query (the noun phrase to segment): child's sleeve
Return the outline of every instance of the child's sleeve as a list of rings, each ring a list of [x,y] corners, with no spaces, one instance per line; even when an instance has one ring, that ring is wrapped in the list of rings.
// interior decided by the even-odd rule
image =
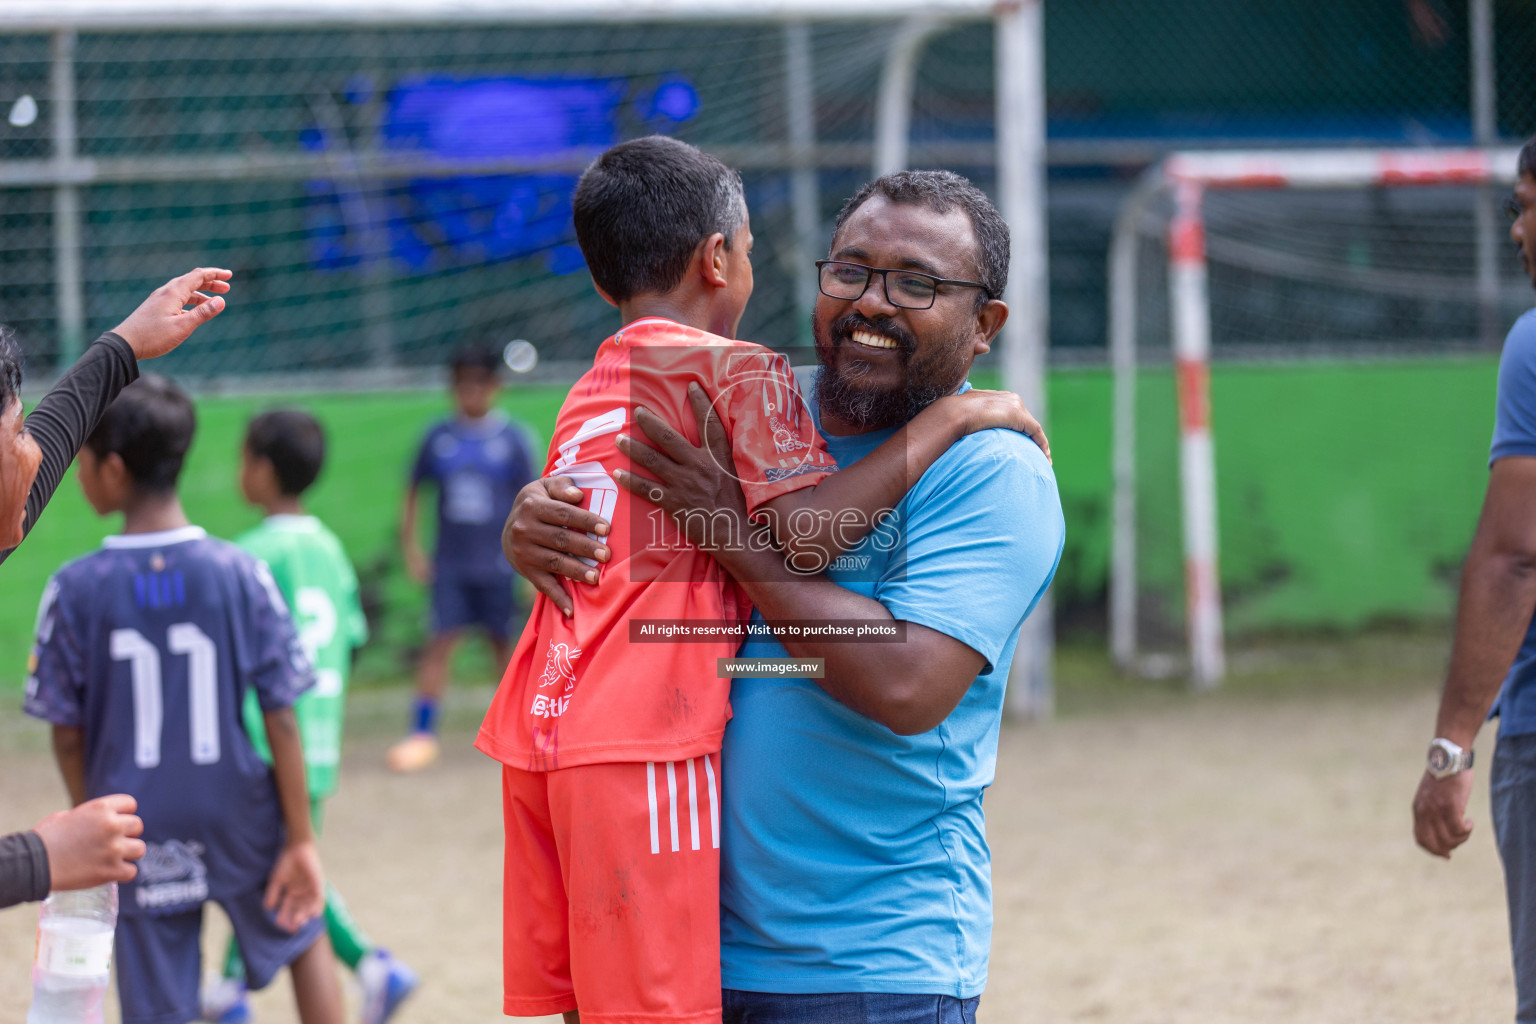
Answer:
[[[429,430],[423,438],[410,472],[410,482],[414,487],[426,479],[436,478],[436,468],[433,456],[433,445],[438,433],[437,427]]]
[[[63,592],[57,576],[47,581],[37,614],[35,642],[30,654],[23,709],[27,714],[61,726],[80,727],[83,722],[83,698],[86,679],[87,661],[73,620],[69,601],[60,599]]]
[[[247,680],[264,712],[274,711],[292,705],[301,694],[315,685],[315,669],[303,647],[285,601],[266,563],[252,559],[245,583],[251,633],[244,647],[248,653]]]
[[[816,427],[787,359],[766,349],[727,353],[714,405],[730,435],[737,476],[744,493],[749,513],[782,494],[814,486],[838,469]]]
[[[513,493],[520,490],[538,476],[538,468],[534,462],[535,454],[539,449],[539,442],[534,432],[529,428],[521,424],[511,427],[512,453],[510,472]]]
[[[341,560],[344,576],[342,583],[344,607],[341,611],[348,645],[354,649],[362,646],[368,640],[369,632],[366,616],[362,608],[360,597],[360,586],[355,570],[349,560],[344,555]]]

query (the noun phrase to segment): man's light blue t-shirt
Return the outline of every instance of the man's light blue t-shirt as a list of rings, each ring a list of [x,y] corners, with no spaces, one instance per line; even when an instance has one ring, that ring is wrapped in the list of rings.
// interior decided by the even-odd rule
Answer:
[[[1514,456],[1536,457],[1536,310],[1531,310],[1520,317],[1508,333],[1500,362],[1496,419],[1489,464],[1502,458]],[[1500,718],[1499,735],[1506,736],[1536,733],[1536,622],[1532,622],[1520,648],[1492,712]]]
[[[1050,583],[1063,549],[1064,523],[1051,466],[1035,443],[1020,433],[991,429],[961,439],[919,480],[897,510],[905,544],[893,546],[876,534],[834,564],[827,576],[849,589],[882,602],[894,618],[945,632],[983,655],[987,664],[957,707],[937,729],[905,738],[848,709],[808,679],[745,678],[732,682],[733,720],[724,739],[721,887],[722,984],[729,989],[783,993],[868,992],[937,994],[969,999],[985,988],[992,921],[990,859],[981,800],[994,775],[1004,689],[1020,625]],[[891,431],[846,437],[826,436],[830,452],[843,467],[869,454]],[[775,641],[752,640],[742,646],[741,657],[786,657]]]

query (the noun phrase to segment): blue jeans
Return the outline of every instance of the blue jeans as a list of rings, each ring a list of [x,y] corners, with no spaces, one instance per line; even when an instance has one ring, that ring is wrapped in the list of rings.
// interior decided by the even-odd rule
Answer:
[[[975,1024],[979,997],[964,999],[940,995],[877,994],[871,993],[797,994],[761,993],[727,989],[722,992],[723,1024]]]
[[[1536,1024],[1536,735],[1499,736],[1490,774],[1492,815],[1498,848],[1504,867],[1517,998],[1517,1024]]]

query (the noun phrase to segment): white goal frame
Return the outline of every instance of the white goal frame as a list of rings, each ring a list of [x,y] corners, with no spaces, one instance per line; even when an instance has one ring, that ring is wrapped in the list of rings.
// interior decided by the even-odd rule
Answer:
[[[1191,683],[1197,690],[1217,687],[1225,673],[1224,627],[1218,566],[1217,495],[1209,381],[1211,335],[1203,203],[1206,190],[1310,189],[1507,184],[1515,180],[1518,149],[1506,147],[1445,149],[1355,149],[1189,152],[1175,153],[1146,172],[1123,203],[1116,222],[1110,254],[1109,281],[1110,354],[1113,373],[1113,497],[1109,610],[1111,655],[1119,668],[1140,671],[1137,628],[1136,382],[1138,367],[1137,315],[1138,249],[1142,225],[1154,202],[1171,195],[1175,210],[1166,235],[1171,333],[1180,424],[1180,474],[1187,630]]]
[[[323,154],[239,154],[221,158],[210,168],[208,158],[95,159],[79,155],[76,145],[74,57],[76,33],[498,24],[752,22],[784,25],[788,52],[788,145],[768,156],[794,169],[795,224],[802,250],[816,230],[814,114],[799,75],[809,58],[808,24],[826,21],[864,20],[896,25],[879,88],[871,178],[907,166],[912,91],[922,45],[940,27],[987,20],[994,24],[996,199],[1011,232],[1011,275],[1005,298],[1012,311],[998,345],[1005,387],[1018,393],[1041,420],[1045,421],[1048,287],[1045,200],[1044,0],[848,0],[834,7],[816,0],[758,0],[733,4],[695,0],[304,0],[0,0],[0,32],[47,34],[53,39],[50,90],[53,154],[42,159],[0,160],[0,188],[33,185],[54,189],[55,278],[62,353],[69,358],[82,346],[84,321],[80,187],[105,182],[283,178],[310,170],[331,174]],[[1007,709],[1017,717],[1049,718],[1054,708],[1052,603],[1048,592],[1022,627],[1008,687]],[[393,161],[371,153],[357,159],[357,173],[371,181],[466,172],[463,162]],[[562,165],[580,170],[597,154],[583,151],[566,154]],[[814,275],[808,272],[799,290],[814,299]],[[721,154],[729,163],[753,153]]]

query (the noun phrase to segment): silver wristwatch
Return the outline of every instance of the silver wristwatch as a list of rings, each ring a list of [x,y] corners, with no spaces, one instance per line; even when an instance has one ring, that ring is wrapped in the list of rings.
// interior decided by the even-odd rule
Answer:
[[[1473,751],[1469,749],[1465,750],[1456,744],[1444,738],[1435,738],[1430,744],[1427,756],[1427,769],[1430,775],[1436,779],[1444,779],[1471,768],[1473,764]]]

